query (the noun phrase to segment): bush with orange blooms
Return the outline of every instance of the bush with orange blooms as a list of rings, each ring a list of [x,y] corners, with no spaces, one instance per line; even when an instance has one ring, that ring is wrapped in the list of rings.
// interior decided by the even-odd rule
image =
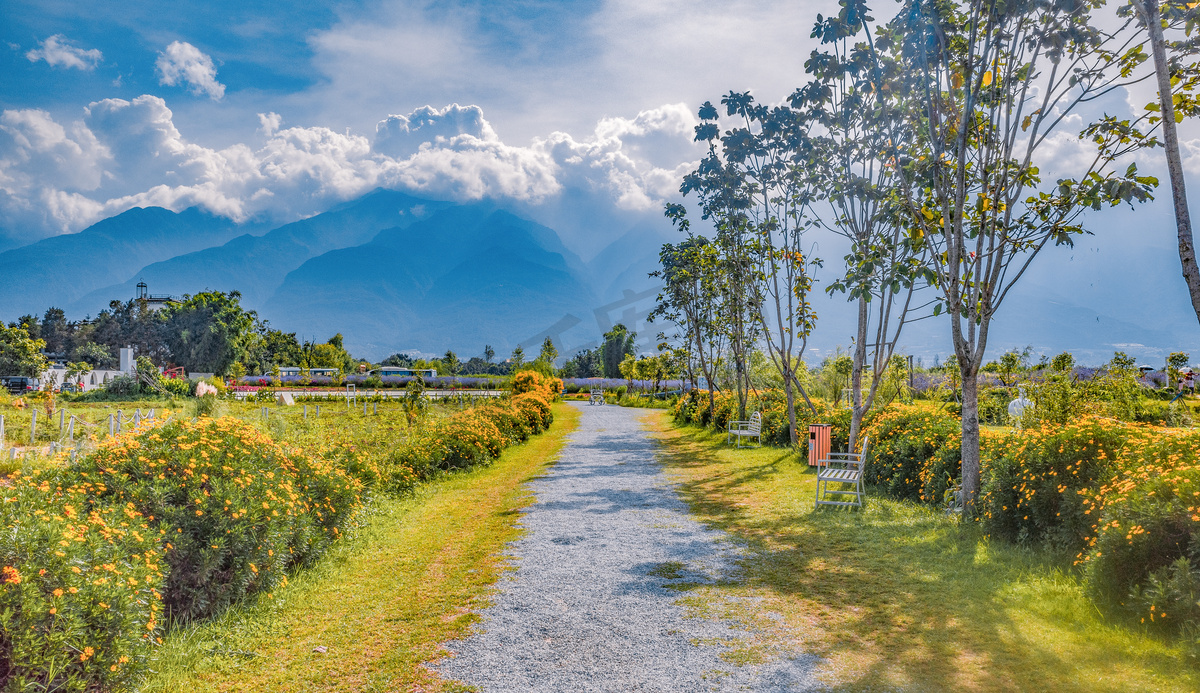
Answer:
[[[210,616],[249,595],[269,591],[282,582],[289,566],[313,561],[339,534],[360,501],[361,483],[336,465],[285,449],[262,432],[237,418],[202,418],[195,422],[175,420],[132,436],[107,440],[97,452],[60,474],[63,484],[86,494],[92,506],[127,506],[139,512],[161,537],[168,569],[164,598],[170,617],[183,621]]]
[[[5,535],[0,545],[0,686],[10,691],[113,690],[133,688],[144,671],[151,646],[161,633],[162,609],[161,592],[166,564],[157,533],[136,509],[126,506],[92,506],[87,491],[54,474],[33,478],[16,477],[0,491],[0,522]]]

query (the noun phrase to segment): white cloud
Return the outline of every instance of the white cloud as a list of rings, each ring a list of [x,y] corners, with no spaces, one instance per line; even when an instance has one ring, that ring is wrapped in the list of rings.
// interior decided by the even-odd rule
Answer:
[[[273,112],[258,115],[263,143],[256,148],[243,142],[217,150],[191,141],[175,126],[173,114],[162,98],[146,95],[130,100],[108,99],[89,104],[81,120],[64,127],[44,111],[13,110],[0,113],[0,211],[41,230],[42,234],[74,230],[134,206],[156,205],[178,210],[197,205],[240,222],[258,214],[285,221],[307,216],[381,186],[442,198],[464,200],[491,198],[538,205],[570,188],[599,201],[598,206],[657,214],[665,198],[674,195],[686,165],[657,166],[655,160],[677,161],[677,151],[698,155],[690,141],[694,121],[687,106],[677,104],[644,111],[631,118],[606,118],[583,140],[558,131],[521,147],[503,142],[477,106],[422,107],[406,115],[390,115],[377,125],[374,145],[367,137],[320,127],[282,127],[282,118]]]
[[[456,102],[441,110],[428,106],[422,107],[407,115],[390,115],[376,126],[376,137],[373,147],[375,151],[393,157],[410,156],[418,151],[423,143],[444,143],[463,135],[486,141],[499,141],[496,133],[483,117],[482,110],[477,106],[460,107]]]
[[[160,78],[160,83],[168,86],[189,85],[191,92],[198,95],[207,94],[212,100],[221,100],[225,91],[225,86],[216,80],[216,69],[211,58],[190,43],[174,41],[165,48],[156,61],[156,68]]]
[[[90,72],[104,57],[99,49],[91,49],[85,50],[74,45],[61,34],[55,34],[40,42],[38,48],[29,50],[25,55],[30,62],[35,62],[43,60],[52,67],[74,68]]]
[[[761,100],[778,103],[807,79],[803,64],[818,43],[808,37],[815,17],[814,5],[783,0],[604,0],[581,11],[577,5],[545,3],[538,14],[550,17],[543,25],[522,15],[519,2],[484,8],[394,0],[345,16],[342,21],[311,36],[315,67],[324,77],[304,95],[314,121],[343,120],[346,113],[373,113],[393,108],[399,94],[406,103],[444,103],[447,95],[487,105],[490,120],[503,136],[525,140],[552,131],[585,132],[605,117],[655,108],[663,103],[717,101],[728,90],[754,90]],[[836,2],[827,0],[828,11],[836,12]]]

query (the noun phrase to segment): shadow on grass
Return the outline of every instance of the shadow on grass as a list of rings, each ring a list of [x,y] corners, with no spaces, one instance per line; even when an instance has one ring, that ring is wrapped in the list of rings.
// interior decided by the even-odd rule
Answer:
[[[839,690],[876,690],[892,688],[994,690],[1192,690],[1197,682],[1195,664],[1185,661],[1179,648],[1099,618],[1064,558],[990,541],[935,510],[887,498],[868,490],[865,510],[826,506],[813,511],[816,476],[800,458],[778,449],[735,450],[724,447],[723,436],[689,428],[664,431],[661,459],[678,477],[680,493],[703,522],[742,538],[751,552],[743,562],[747,587],[775,598],[769,608],[782,610],[791,627],[811,631],[800,635],[801,647],[830,659]]]

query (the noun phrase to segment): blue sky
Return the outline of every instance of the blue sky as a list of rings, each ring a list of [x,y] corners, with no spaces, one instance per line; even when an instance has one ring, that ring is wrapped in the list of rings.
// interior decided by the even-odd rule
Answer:
[[[233,218],[285,221],[316,212],[382,184],[451,199],[505,199],[554,221],[568,245],[586,258],[610,240],[595,227],[628,228],[640,219],[660,224],[663,201],[676,198],[679,178],[700,155],[690,140],[696,107],[732,89],[753,91],[761,101],[779,101],[804,80],[803,62],[814,45],[808,34],[817,13],[836,11],[836,3],[774,0],[611,0],[599,2],[275,2],[83,3],[4,0],[0,13],[0,247],[79,229],[132,206],[202,207]],[[1052,250],[1036,264],[1020,304],[1000,316],[1014,325],[996,334],[996,344],[1022,343],[1019,314],[1066,323],[1093,309],[1116,321],[1172,327],[1175,341],[1200,340],[1179,280],[1168,205],[1160,201],[1134,212],[1098,215],[1076,251]],[[1184,133],[1189,175],[1200,169],[1200,139],[1190,123]],[[1064,139],[1046,157],[1068,163],[1080,150]],[[571,225],[572,209],[582,199],[592,223]],[[1157,156],[1146,156],[1142,168],[1161,173]],[[1064,314],[1045,318],[1048,296]],[[1125,98],[1104,107],[1130,112]],[[1127,100],[1142,104],[1153,95],[1139,94]]]

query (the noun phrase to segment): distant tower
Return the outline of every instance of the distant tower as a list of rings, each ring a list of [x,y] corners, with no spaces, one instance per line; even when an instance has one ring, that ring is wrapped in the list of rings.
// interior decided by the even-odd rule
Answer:
[[[152,311],[157,311],[166,307],[175,300],[172,296],[166,295],[150,295],[148,292],[148,286],[144,281],[140,281],[136,286],[136,297],[135,299],[138,303]]]

